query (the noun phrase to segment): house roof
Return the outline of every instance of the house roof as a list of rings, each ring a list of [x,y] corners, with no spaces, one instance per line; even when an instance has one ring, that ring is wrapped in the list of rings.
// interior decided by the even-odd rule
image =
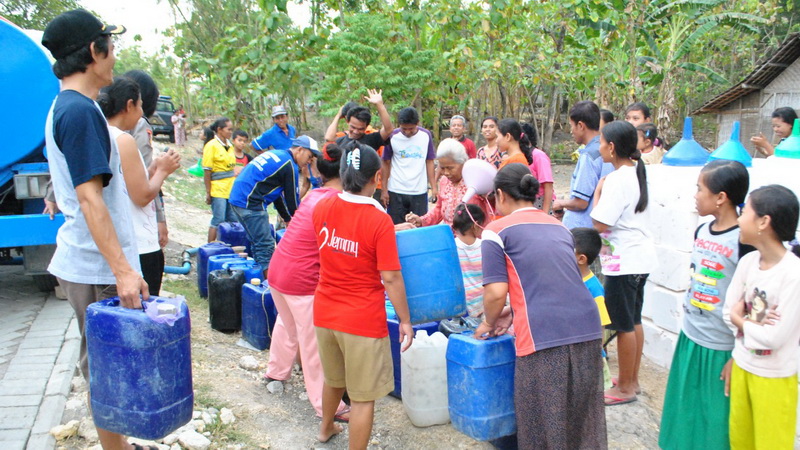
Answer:
[[[711,113],[717,112],[734,101],[752,92],[762,90],[774,80],[800,56],[800,33],[793,33],[779,46],[770,52],[768,57],[763,60],[756,68],[739,83],[708,101],[702,106],[691,113],[691,115]]]

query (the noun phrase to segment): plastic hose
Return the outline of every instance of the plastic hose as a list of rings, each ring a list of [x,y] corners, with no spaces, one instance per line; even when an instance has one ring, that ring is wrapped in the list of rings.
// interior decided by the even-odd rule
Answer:
[[[175,266],[164,266],[164,273],[169,274],[177,274],[186,275],[190,273],[191,267],[191,256],[197,253],[200,248],[190,248],[192,249],[187,249],[182,253],[183,263],[181,267]]]

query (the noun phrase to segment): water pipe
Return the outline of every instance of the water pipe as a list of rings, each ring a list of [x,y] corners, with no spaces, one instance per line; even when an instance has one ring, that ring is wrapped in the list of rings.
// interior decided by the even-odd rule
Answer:
[[[197,253],[200,248],[193,248],[184,250],[182,254],[183,262],[182,266],[164,266],[164,273],[169,274],[176,274],[185,275],[189,274],[191,267],[191,256]]]

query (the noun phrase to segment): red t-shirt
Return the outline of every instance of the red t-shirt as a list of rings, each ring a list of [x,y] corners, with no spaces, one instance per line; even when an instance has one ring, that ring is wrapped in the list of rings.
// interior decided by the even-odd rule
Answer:
[[[382,338],[388,335],[386,320],[384,289],[379,271],[401,270],[393,224],[390,217],[376,201],[371,198],[345,192],[336,196],[320,200],[313,212],[313,222],[320,251],[320,279],[315,293],[314,308],[314,325],[364,337]]]
[[[465,137],[463,140],[459,141],[464,146],[469,158],[471,159],[477,157],[477,151],[476,147],[474,143],[471,139]]]

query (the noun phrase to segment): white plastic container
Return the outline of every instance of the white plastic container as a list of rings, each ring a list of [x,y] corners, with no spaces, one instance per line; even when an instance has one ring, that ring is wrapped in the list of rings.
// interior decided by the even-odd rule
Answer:
[[[401,354],[401,373],[402,399],[405,410],[413,425],[423,427],[448,423],[450,420],[448,406],[446,360],[447,339],[442,333],[436,332],[430,336],[423,330],[419,330],[411,347]]]

